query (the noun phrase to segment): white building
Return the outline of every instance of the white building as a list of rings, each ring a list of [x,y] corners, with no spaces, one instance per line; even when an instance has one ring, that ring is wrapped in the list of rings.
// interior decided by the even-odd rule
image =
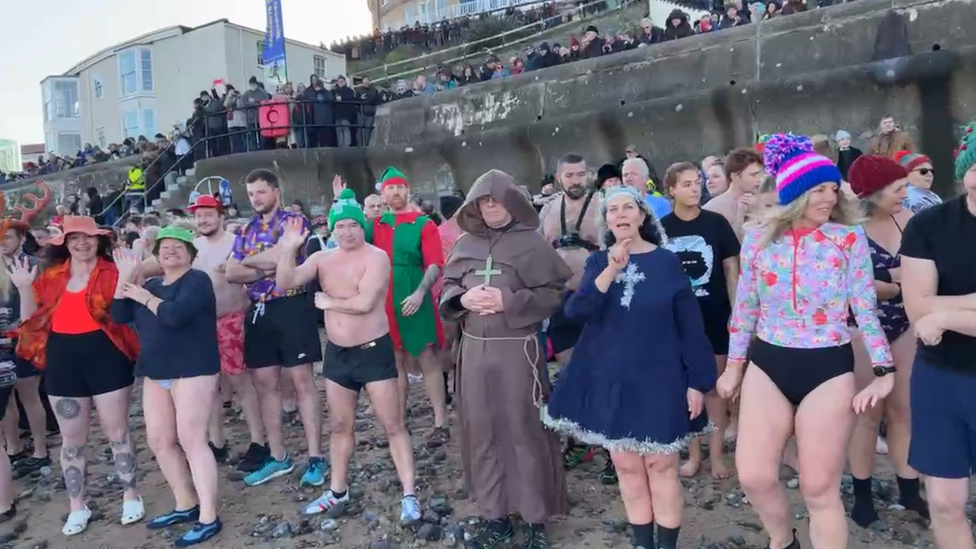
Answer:
[[[45,148],[61,155],[73,155],[86,143],[102,146],[143,135],[151,139],[157,133],[169,133],[175,123],[183,123],[192,115],[192,102],[202,91],[212,89],[214,80],[223,80],[244,92],[251,75],[263,80],[261,55],[264,32],[234,24],[225,19],[193,28],[176,26],[155,31],[103,50],[80,62],[62,75],[49,77],[41,82],[44,107]],[[345,57],[319,47],[286,38],[288,78],[296,83],[306,82],[311,74],[330,79],[346,72]]]

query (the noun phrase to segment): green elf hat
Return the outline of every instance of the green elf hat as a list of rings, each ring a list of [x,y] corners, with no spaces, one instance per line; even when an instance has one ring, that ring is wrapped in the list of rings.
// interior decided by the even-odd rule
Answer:
[[[364,213],[357,201],[353,190],[348,188],[341,191],[338,198],[329,211],[329,218],[328,222],[330,231],[333,230],[336,223],[341,220],[350,219],[356,221],[365,231],[366,221]]]
[[[399,170],[391,166],[391,167],[386,168],[379,178],[380,188],[382,189],[390,185],[402,185],[410,188],[410,183],[406,176]]]
[[[961,182],[964,178],[967,172],[976,162],[976,122],[968,124],[965,129],[959,145],[955,152],[955,176],[957,182]]]

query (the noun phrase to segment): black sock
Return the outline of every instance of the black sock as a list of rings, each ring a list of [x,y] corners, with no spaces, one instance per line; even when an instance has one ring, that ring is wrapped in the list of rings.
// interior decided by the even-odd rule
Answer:
[[[900,477],[896,477],[899,491],[899,503],[907,509],[916,512],[926,520],[930,519],[929,509],[927,503],[920,495],[920,479],[908,479]]]
[[[851,517],[854,522],[863,528],[867,528],[874,522],[880,520],[873,503],[872,484],[872,476],[862,480],[855,477],[853,479],[854,503],[851,513]]]
[[[344,491],[340,492],[333,491],[333,496],[337,499],[341,499],[346,496],[347,492],[348,491]]]
[[[673,528],[669,528],[658,525],[657,530],[658,544],[656,549],[676,549],[679,535],[680,527]]]
[[[645,549],[655,549],[654,542],[654,523],[642,524],[644,525],[631,524],[635,546]]]

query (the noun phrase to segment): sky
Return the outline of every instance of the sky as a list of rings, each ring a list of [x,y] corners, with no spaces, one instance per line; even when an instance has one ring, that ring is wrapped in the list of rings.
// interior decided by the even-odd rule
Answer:
[[[266,14],[264,0],[60,0],[0,0],[0,20],[4,20],[4,32],[1,41],[4,52],[0,57],[0,139],[11,139],[22,144],[43,143],[43,119],[40,81],[48,76],[60,74],[100,50],[152,31],[174,25],[196,26],[221,19],[256,29],[264,30]],[[370,31],[370,15],[365,0],[281,0],[284,34],[288,38],[316,45]]]

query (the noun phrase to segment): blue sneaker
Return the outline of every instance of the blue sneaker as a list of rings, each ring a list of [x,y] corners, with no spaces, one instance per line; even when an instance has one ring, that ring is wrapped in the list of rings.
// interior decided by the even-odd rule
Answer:
[[[159,516],[151,520],[147,525],[148,530],[155,530],[164,529],[179,524],[193,522],[199,520],[199,505],[187,510],[174,510],[169,513]]]
[[[175,542],[175,547],[188,547],[205,542],[220,533],[222,529],[222,523],[218,517],[213,523],[205,524],[197,522],[191,530],[187,532]]]
[[[402,524],[411,524],[419,522],[422,518],[422,511],[418,500],[415,495],[406,495],[401,502],[401,515],[400,520]]]
[[[257,486],[279,477],[289,474],[294,470],[294,465],[290,455],[286,455],[283,460],[279,461],[270,456],[266,460],[261,467],[244,477],[244,481],[247,486]]]
[[[325,482],[325,474],[328,468],[328,466],[323,457],[309,457],[306,469],[301,479],[301,486],[322,486]]]

